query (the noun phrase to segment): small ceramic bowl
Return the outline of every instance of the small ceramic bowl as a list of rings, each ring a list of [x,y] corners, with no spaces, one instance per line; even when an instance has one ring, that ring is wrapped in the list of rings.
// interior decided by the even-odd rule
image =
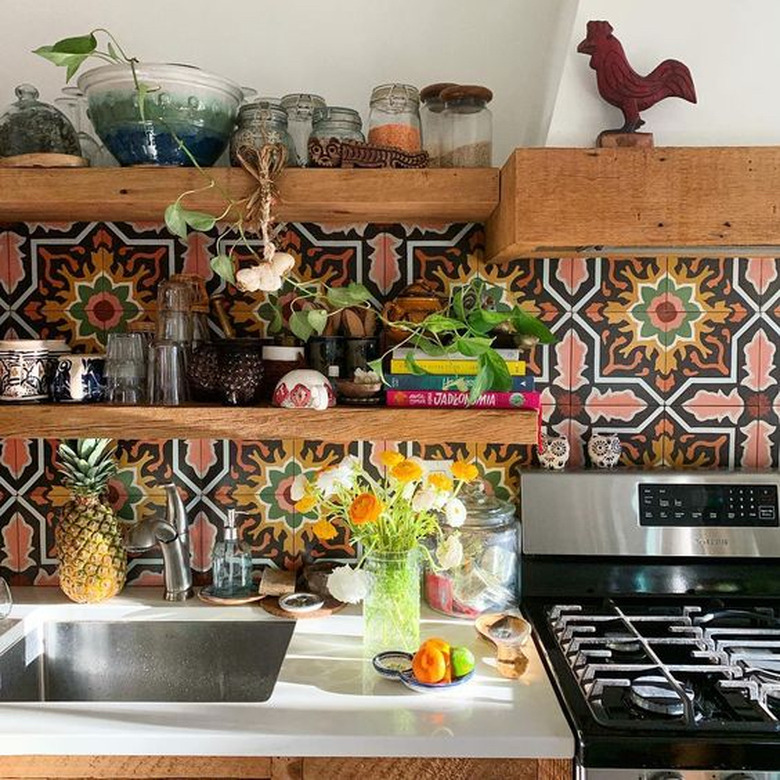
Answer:
[[[428,692],[449,690],[461,686],[470,680],[474,674],[474,670],[463,676],[456,679],[449,683],[424,683],[417,680],[412,670],[413,654],[402,651],[387,651],[377,654],[372,660],[373,667],[378,674],[386,679],[393,680],[399,680],[407,687],[416,692]]]

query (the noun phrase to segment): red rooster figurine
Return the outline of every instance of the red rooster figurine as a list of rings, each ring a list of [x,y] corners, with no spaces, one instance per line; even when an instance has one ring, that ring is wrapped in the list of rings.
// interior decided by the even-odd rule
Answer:
[[[695,90],[689,68],[681,62],[671,59],[665,60],[646,76],[636,73],[630,65],[620,42],[613,34],[613,27],[606,21],[588,21],[587,26],[587,36],[577,47],[578,52],[590,55],[590,67],[596,71],[598,91],[603,99],[623,112],[625,124],[619,130],[604,132],[635,133],[644,123],[639,113],[647,109],[666,97],[678,97],[696,104]]]

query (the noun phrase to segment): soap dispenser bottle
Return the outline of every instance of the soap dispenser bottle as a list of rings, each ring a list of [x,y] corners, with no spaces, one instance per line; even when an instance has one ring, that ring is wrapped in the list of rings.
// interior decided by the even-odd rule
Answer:
[[[215,543],[212,556],[213,576],[213,589],[214,595],[224,598],[229,598],[249,595],[252,590],[252,560],[250,547],[239,538],[236,520],[237,514],[242,514],[233,509],[229,509],[224,525],[223,539]]]

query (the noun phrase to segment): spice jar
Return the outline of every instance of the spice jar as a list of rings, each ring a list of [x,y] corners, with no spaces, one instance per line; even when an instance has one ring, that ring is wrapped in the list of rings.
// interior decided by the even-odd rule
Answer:
[[[408,152],[419,152],[421,148],[421,131],[419,107],[420,97],[416,87],[403,84],[385,84],[374,88],[371,95],[370,106],[368,140],[371,144],[398,148]]]
[[[289,372],[307,366],[303,346],[267,345],[263,347],[262,354],[264,373],[265,377],[263,399],[271,400],[276,386],[280,379]]]
[[[465,505],[467,513],[466,521],[460,529],[460,536],[463,547],[463,558],[461,566],[436,573],[428,564],[425,574],[425,598],[430,607],[448,615],[473,617],[485,611],[501,611],[517,605],[517,567],[519,524],[515,518],[515,509],[512,503],[485,494],[483,483],[464,486],[459,496]]]
[[[492,163],[492,115],[487,105],[494,95],[490,90],[481,86],[453,86],[445,88],[439,95],[445,106],[442,115],[443,131],[443,139],[440,162],[440,167],[490,167]]]
[[[281,105],[287,113],[289,133],[293,141],[295,147],[299,165],[303,167],[308,164],[308,141],[313,128],[313,116],[315,108],[324,108],[326,104],[324,98],[317,95],[300,93],[287,94],[281,98]]]
[[[293,141],[289,133],[287,114],[280,104],[265,100],[258,100],[241,106],[238,115],[238,126],[230,140],[230,157],[232,166],[239,167],[238,152],[242,147],[247,146],[259,149],[266,143],[280,143],[286,148],[285,167],[298,167],[298,158]]]
[[[313,124],[311,137],[323,142],[333,138],[340,141],[349,140],[364,142],[365,138],[362,132],[362,120],[358,112],[350,108],[329,106],[325,107],[315,108],[313,112]]]
[[[443,140],[443,116],[444,102],[441,98],[441,93],[444,89],[455,85],[451,83],[436,83],[423,88],[420,92],[420,99],[421,103],[420,112],[423,148],[429,155],[428,167],[440,167],[441,147]]]

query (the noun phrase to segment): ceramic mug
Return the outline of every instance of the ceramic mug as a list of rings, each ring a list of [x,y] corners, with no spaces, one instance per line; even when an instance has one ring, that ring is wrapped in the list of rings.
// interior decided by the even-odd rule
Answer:
[[[273,405],[281,407],[290,408],[324,410],[331,406],[335,406],[336,398],[329,380],[320,372],[308,369],[298,369],[289,372],[282,377],[275,389],[273,399]]]
[[[52,397],[54,401],[65,402],[93,402],[102,400],[105,393],[105,381],[104,376],[105,358],[101,356],[68,354],[59,357],[52,384]]]
[[[0,401],[37,401],[47,399],[50,379],[50,353],[43,340],[2,340],[0,344]]]

